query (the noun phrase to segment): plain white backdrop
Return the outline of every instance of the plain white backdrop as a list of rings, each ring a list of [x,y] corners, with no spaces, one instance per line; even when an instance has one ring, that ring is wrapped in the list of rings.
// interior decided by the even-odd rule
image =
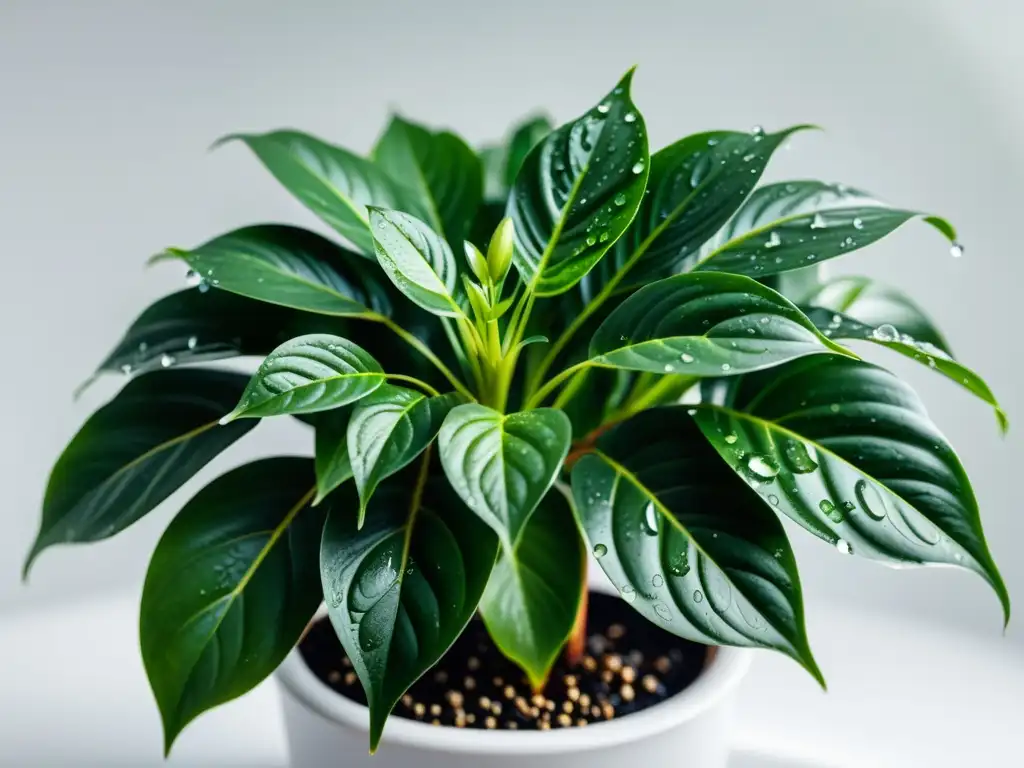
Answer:
[[[1022,391],[1020,193],[1024,179],[1024,51],[1019,44],[1024,7],[1011,0],[827,1],[814,0],[592,3],[346,2],[170,2],[3,0],[0,4],[0,256],[2,260],[0,414],[0,612],[81,601],[104,591],[138,589],[152,546],[173,513],[204,480],[251,456],[311,450],[309,436],[287,424],[265,424],[149,517],[114,540],[87,548],[54,548],[40,557],[28,588],[19,583],[20,564],[36,529],[45,479],[56,455],[85,418],[123,382],[105,379],[76,404],[70,395],[149,301],[184,285],[181,267],[143,268],[146,257],[168,245],[190,246],[233,227],[261,221],[289,221],[323,229],[240,145],[207,153],[209,143],[226,132],[296,126],[358,151],[367,150],[392,107],[423,122],[453,127],[473,143],[498,137],[512,120],[541,106],[563,121],[589,107],[631,64],[639,64],[634,91],[656,147],[698,130],[816,122],[828,130],[799,136],[772,164],[768,177],[820,177],[864,187],[897,204],[945,214],[959,226],[967,255],[953,260],[944,242],[925,226],[909,227],[873,249],[833,262],[832,272],[867,274],[907,288],[935,315],[962,360],[985,375],[1014,422],[1008,438],[998,438],[993,413],[958,387],[904,361],[884,358],[916,385],[972,474],[992,547],[1014,597],[1024,596],[1024,518],[1020,513]],[[936,620],[991,638],[1001,633],[998,603],[978,577],[954,571],[893,571],[847,557],[794,531],[810,611],[832,601]],[[1011,624],[1009,642],[1024,635]]]

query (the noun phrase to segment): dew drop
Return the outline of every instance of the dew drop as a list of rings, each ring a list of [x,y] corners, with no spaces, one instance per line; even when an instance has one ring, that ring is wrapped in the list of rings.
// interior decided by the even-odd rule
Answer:
[[[207,282],[203,281],[198,284],[197,289],[200,293],[205,293],[210,290],[210,286]]]
[[[593,549],[593,554],[595,558],[599,559],[603,557],[607,554],[607,548],[604,544],[600,544],[595,545]]]
[[[863,229],[864,225],[863,220],[858,217],[853,220],[852,224],[855,229],[859,230]]]
[[[657,510],[653,502],[648,502],[644,512],[644,522],[643,529],[646,534],[653,536],[658,534],[658,527],[659,523]]]
[[[830,411],[833,413],[839,413],[840,411],[840,405],[836,403],[834,403],[830,405]]]
[[[645,165],[643,161],[639,161],[633,165],[631,170],[633,174],[637,175],[643,172]]]
[[[879,341],[890,342],[898,341],[900,337],[898,330],[892,324],[882,324],[873,330],[872,335],[873,338]]]
[[[683,550],[670,561],[668,566],[668,570],[670,574],[676,577],[684,577],[689,573],[690,569],[687,551]]]
[[[770,234],[769,239],[765,242],[764,247],[767,249],[773,248],[779,246],[782,242],[778,232],[772,231]]]
[[[760,479],[767,481],[776,477],[779,472],[779,467],[776,461],[772,457],[755,454],[750,454],[746,460],[746,469]]]
[[[778,506],[780,502],[779,498],[775,495],[769,495],[768,498],[769,503],[773,506]]]
[[[588,246],[594,246],[597,241],[595,235],[588,235],[585,241]]]
[[[130,364],[125,364],[121,366],[121,370],[124,375],[129,376],[132,374],[133,369]]]
[[[724,437],[725,442],[730,445],[736,443],[738,439],[737,434],[731,433]]]
[[[731,365],[728,363],[725,363],[721,364],[721,370],[726,372],[730,370],[731,370]]]
[[[832,522],[841,523],[844,521],[844,516],[841,510],[837,508],[835,504],[831,500],[823,499],[819,504],[819,508]]]
[[[188,287],[195,287],[201,285],[203,281],[202,276],[196,271],[190,268],[186,273],[185,280]]]
[[[953,258],[961,258],[964,254],[964,246],[958,242],[953,242],[950,248],[950,253]]]
[[[651,583],[653,587],[658,588],[662,587],[664,584],[664,579],[659,573],[653,576]]]
[[[691,355],[687,353],[681,353],[680,360],[684,363],[693,363],[695,358]]]
[[[620,589],[620,596],[628,603],[633,603],[636,599],[636,592],[634,588],[627,584]]]
[[[627,198],[625,194],[621,192],[615,196],[614,201],[615,205],[622,206],[626,204]]]
[[[191,336],[187,341],[187,348],[190,350],[194,350],[198,343],[198,338],[195,336]]]
[[[160,364],[162,368],[168,368],[172,366],[175,362],[175,358],[168,354],[163,354],[160,359]]]
[[[854,553],[850,544],[850,543],[845,540],[841,538],[836,541],[836,548],[840,553],[849,555]]]
[[[810,226],[811,229],[823,229],[827,227],[827,223],[820,213],[816,213],[812,219]]]
[[[756,125],[752,127],[750,132],[752,136],[754,136],[757,141],[763,138],[765,134],[764,128],[760,125]]]
[[[887,508],[882,497],[874,486],[870,484],[864,479],[861,479],[856,482],[854,489],[856,497],[862,509],[872,518],[877,521],[883,520],[887,515]]]
[[[695,603],[701,603],[703,600],[703,593],[699,590],[695,590],[693,593],[693,599]]]
[[[610,105],[606,102],[601,102],[597,107],[597,111],[602,114],[607,114],[610,109]]]
[[[634,112],[628,112],[623,118],[626,123],[632,123],[636,121],[637,117]]]

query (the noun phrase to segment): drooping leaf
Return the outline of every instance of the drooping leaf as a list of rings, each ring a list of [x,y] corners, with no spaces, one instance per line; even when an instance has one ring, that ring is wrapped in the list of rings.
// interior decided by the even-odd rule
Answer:
[[[403,210],[422,217],[425,213],[405,191],[380,168],[370,161],[310,135],[290,130],[281,130],[260,134],[237,134],[224,137],[217,145],[233,140],[243,141],[283,186],[311,210],[344,237],[363,255],[372,259],[374,251],[369,225],[367,206]]]
[[[346,435],[354,405],[347,405],[309,416],[301,416],[311,420],[315,430],[315,465],[317,493],[313,503],[317,506],[336,488],[353,477],[352,465],[349,454]]]
[[[901,291],[865,277],[843,276],[828,281],[802,303],[807,305],[831,310],[873,327],[889,324],[920,342],[930,344],[952,356],[951,349],[940,331],[928,315],[911,299]]]
[[[849,358],[818,356],[795,361],[782,368],[737,379],[722,403],[698,406],[694,419],[721,456],[773,507],[842,551],[894,564],[940,564],[965,567],[979,574],[993,586],[1008,616],[1009,604],[1006,589],[984,541],[976,500],[966,474],[951,446],[929,419],[917,395],[894,375],[871,364]]]
[[[525,160],[530,151],[553,130],[554,126],[546,115],[537,115],[526,119],[514,127],[509,138],[503,173],[505,189],[511,189],[515,182]]]
[[[780,521],[707,445],[684,405],[648,410],[613,428],[597,441],[597,452],[581,457],[572,470],[572,484],[578,517],[596,558],[623,598],[646,618],[671,633],[706,644],[770,648],[783,652],[805,667],[818,681],[822,680],[808,644],[804,623],[800,582],[793,553]]]
[[[886,236],[911,219],[922,218],[951,241],[955,241],[955,229],[943,219],[913,211],[892,208],[874,199],[866,193],[848,187],[815,181],[795,181],[768,185],[754,192],[742,208],[705,249],[694,269],[726,272],[763,277],[816,264],[867,246]]]
[[[479,608],[489,634],[503,654],[522,667],[534,688],[541,689],[572,630],[585,583],[585,552],[569,506],[560,492],[552,491],[545,496],[527,523],[514,549],[504,548],[495,566]]]
[[[349,508],[336,501],[324,531],[320,561],[324,597],[333,626],[362,683],[370,709],[370,749],[376,750],[389,712],[408,687],[439,660],[473,617],[494,562],[498,541],[492,532],[462,504],[440,476],[432,479],[420,493],[418,484],[404,474],[386,481],[373,497],[365,527],[357,529],[355,493],[350,494]]]
[[[649,284],[626,299],[601,325],[590,342],[590,358],[596,365],[662,373],[688,374],[696,377],[730,375],[767,368],[801,356],[841,351],[841,347],[825,338],[801,311],[779,294],[749,278],[737,275],[692,273],[678,275]]]
[[[844,341],[866,341],[885,347],[925,365],[960,385],[994,408],[1000,430],[1004,433],[1008,428],[1008,419],[988,385],[978,374],[953,359],[942,350],[926,342],[920,342],[889,324],[884,324],[877,327],[868,326],[844,315],[822,308],[811,308],[806,311],[810,320],[829,338]]]
[[[353,402],[369,394],[383,384],[385,376],[379,364],[365,350],[347,339],[325,334],[312,334],[293,339],[281,345],[266,358],[250,381],[237,406],[223,421],[228,422],[236,419],[323,411]]]
[[[150,306],[131,324],[123,337],[99,366],[99,371],[139,374],[177,365],[226,359],[242,355],[264,355],[282,341],[280,329],[293,318],[293,312],[224,291],[201,292],[193,288],[174,293],[159,300]]]
[[[347,430],[347,452],[360,498],[359,523],[361,527],[368,502],[380,482],[409,464],[434,440],[447,414],[464,399],[460,394],[452,393],[433,397],[406,388],[385,384],[359,402],[354,408]]]
[[[481,202],[483,193],[483,169],[481,161],[460,137],[448,131],[434,132],[395,115],[373,150],[374,161],[397,182],[408,189],[408,196],[417,200],[417,207],[428,214],[427,222],[452,243],[462,242]]]
[[[516,234],[515,263],[524,281],[532,285],[539,296],[552,296],[569,290],[596,264],[627,228],[641,202],[650,166],[645,124],[630,97],[631,70],[605,99],[580,118],[553,131],[527,155],[510,195],[506,215],[513,220]]]
[[[54,544],[98,541],[117,534],[150,512],[211,460],[255,426],[256,421],[219,427],[218,420],[234,405],[245,385],[245,376],[220,371],[184,370],[148,373],[131,380],[113,400],[93,414],[68,445],[52,470],[44,499],[41,526],[26,563],[25,575],[40,552]]]
[[[423,222],[400,212],[371,209],[370,215],[377,257],[381,266],[395,285],[410,299],[424,309],[436,315],[451,317],[459,316],[461,311],[454,297],[458,279],[458,267],[448,243]]]
[[[631,226],[584,284],[586,300],[592,298],[621,271],[619,290],[672,274],[699,253],[701,246],[723,226],[753,190],[775,150],[792,134],[810,126],[797,126],[776,133],[717,131],[687,137],[653,154],[647,192]]]
[[[199,714],[248,692],[271,673],[292,649],[321,601],[316,555],[324,520],[324,511],[309,508],[314,477],[311,460],[298,458],[270,458],[229,471],[198,493],[177,515],[157,545],[146,576],[140,612],[140,642],[144,665],[162,717],[167,752],[182,729]]]
[[[545,408],[505,415],[480,404],[463,404],[448,412],[438,436],[441,462],[452,485],[469,507],[496,531],[507,549],[512,549],[531,514],[554,481],[570,446],[572,434],[568,418],[560,410]]]

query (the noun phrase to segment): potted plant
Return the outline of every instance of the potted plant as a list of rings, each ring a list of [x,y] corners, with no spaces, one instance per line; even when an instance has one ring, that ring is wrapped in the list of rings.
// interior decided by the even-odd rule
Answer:
[[[919,217],[962,251],[945,219],[887,205],[853,188],[810,180],[757,185],[773,152],[804,125],[773,133],[716,131],[690,136],[649,155],[646,123],[630,97],[631,71],[596,106],[561,128],[536,117],[517,127],[506,145],[475,152],[456,136],[393,118],[368,159],[297,131],[236,135],[283,185],[340,235],[344,244],[300,228],[277,224],[246,227],[154,258],[185,261],[191,288],[157,301],[136,320],[99,370],[129,374],[125,388],[88,420],[56,463],[46,493],[41,527],[25,569],[51,544],[101,541],[131,526],[264,418],[291,415],[313,427],[314,457],[269,457],[229,471],[198,492],[172,521],[153,553],[141,599],[141,653],[163,720],[166,750],[194,717],[251,689],[280,666],[293,757],[297,765],[360,764],[382,743],[375,765],[501,765],[528,758],[537,766],[610,765],[617,761],[722,766],[726,757],[729,701],[753,647],[780,650],[824,684],[805,632],[799,575],[781,519],[785,516],[839,552],[892,564],[941,564],[973,570],[992,585],[1008,617],[1009,597],[984,540],[972,486],[955,454],[908,385],[849,348],[848,341],[887,347],[957,382],[1004,416],[986,383],[958,362],[929,318],[903,293],[864,278],[822,279],[816,265],[864,247]],[[200,364],[253,354],[264,358],[252,377]],[[619,595],[587,591],[587,560],[598,562]]]

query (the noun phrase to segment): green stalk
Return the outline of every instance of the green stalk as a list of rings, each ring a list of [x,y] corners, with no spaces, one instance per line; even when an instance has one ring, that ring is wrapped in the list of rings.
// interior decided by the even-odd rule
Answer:
[[[528,399],[525,408],[527,410],[537,407],[544,399],[566,379],[587,368],[595,366],[595,363],[589,360],[584,361],[562,371],[551,379]]]
[[[383,324],[401,338],[430,362],[446,377],[456,390],[472,401],[476,399],[471,392],[430,349],[430,348],[414,335],[395,323],[391,319],[381,315],[375,315],[368,318]]]

